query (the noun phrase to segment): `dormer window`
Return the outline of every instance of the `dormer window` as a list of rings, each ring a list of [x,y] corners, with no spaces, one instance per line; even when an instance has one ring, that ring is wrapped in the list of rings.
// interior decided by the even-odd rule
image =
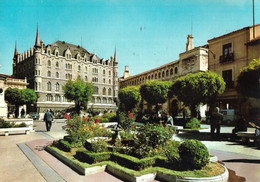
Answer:
[[[60,56],[59,55],[58,52],[55,53],[56,57]]]

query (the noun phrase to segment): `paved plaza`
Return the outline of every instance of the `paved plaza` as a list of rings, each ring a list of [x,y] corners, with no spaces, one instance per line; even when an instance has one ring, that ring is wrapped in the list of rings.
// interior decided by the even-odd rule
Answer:
[[[13,134],[8,136],[0,135],[0,158],[1,162],[0,167],[0,182],[19,181],[65,181],[77,182],[80,181],[112,181],[122,181],[105,172],[83,176],[78,174],[51,155],[44,150],[44,147],[54,139],[64,138],[62,137],[66,134],[62,128],[65,124],[64,122],[54,122],[50,132],[46,132],[45,123],[41,121],[35,121],[34,126],[35,132],[28,135],[22,134]],[[182,140],[185,138],[195,138],[199,139],[208,147],[210,154],[215,155],[231,170],[235,171],[236,175],[247,181],[260,181],[260,150],[251,145],[243,145],[243,144],[223,139],[220,141],[209,141],[209,129],[199,133],[194,133],[189,134],[181,133],[173,137],[177,140]],[[221,132],[223,136],[230,136],[233,127],[222,127]],[[203,127],[210,127],[207,125],[203,125]],[[248,131],[253,130],[251,127]]]

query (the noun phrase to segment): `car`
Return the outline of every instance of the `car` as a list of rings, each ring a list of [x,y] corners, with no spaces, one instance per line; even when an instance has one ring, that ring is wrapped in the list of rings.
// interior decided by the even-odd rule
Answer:
[[[36,112],[30,112],[31,119],[32,117],[33,119],[34,120],[39,120],[39,114]]]

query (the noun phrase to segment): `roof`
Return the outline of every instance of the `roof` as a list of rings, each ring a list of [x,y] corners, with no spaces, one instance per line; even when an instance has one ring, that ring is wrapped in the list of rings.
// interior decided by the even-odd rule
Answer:
[[[251,46],[251,45],[255,45],[260,44],[260,37],[255,39],[254,39],[244,44]]]
[[[57,46],[59,50],[59,54],[64,55],[65,51],[69,48],[73,58],[75,58],[75,57],[78,53],[79,52],[82,57],[86,54],[87,57],[89,58],[94,56],[95,54],[92,53],[88,51],[82,47],[78,45],[74,45],[66,42],[64,41],[57,41],[53,43],[47,45],[47,46],[45,47],[50,46],[52,51],[54,51]],[[100,58],[96,56],[99,61],[100,59]]]
[[[228,34],[224,34],[220,36],[216,37],[213,38],[208,40],[208,42],[222,37],[227,36],[234,33],[244,30],[246,30],[253,27],[254,26],[248,26],[243,28],[227,33]],[[260,24],[256,24],[255,27],[258,26],[260,26]]]
[[[173,61],[169,63],[162,65],[153,69],[148,70],[144,72],[142,72],[138,74],[131,76],[128,77],[123,80],[129,80],[136,77],[149,73],[153,71],[156,71],[157,70],[176,63],[180,60],[179,59],[174,61]]]

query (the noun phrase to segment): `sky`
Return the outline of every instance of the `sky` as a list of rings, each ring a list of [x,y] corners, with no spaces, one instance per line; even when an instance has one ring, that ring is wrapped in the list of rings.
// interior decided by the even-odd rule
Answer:
[[[0,0],[0,73],[12,75],[12,60],[14,52],[15,42],[17,42],[17,50],[21,53],[33,47],[35,41],[36,29],[38,24],[40,39],[44,41],[45,45],[50,44],[58,40],[81,46],[101,58],[107,59],[114,55],[115,47],[117,52],[117,59],[119,63],[119,76],[123,75],[125,65],[129,66],[130,75],[134,75],[170,62],[178,59],[180,53],[184,52],[186,47],[187,35],[192,34],[194,38],[193,41],[195,46],[201,46],[206,44],[208,40],[244,27],[253,25],[252,4],[252,0]],[[260,0],[255,0],[255,24],[260,23]]]

